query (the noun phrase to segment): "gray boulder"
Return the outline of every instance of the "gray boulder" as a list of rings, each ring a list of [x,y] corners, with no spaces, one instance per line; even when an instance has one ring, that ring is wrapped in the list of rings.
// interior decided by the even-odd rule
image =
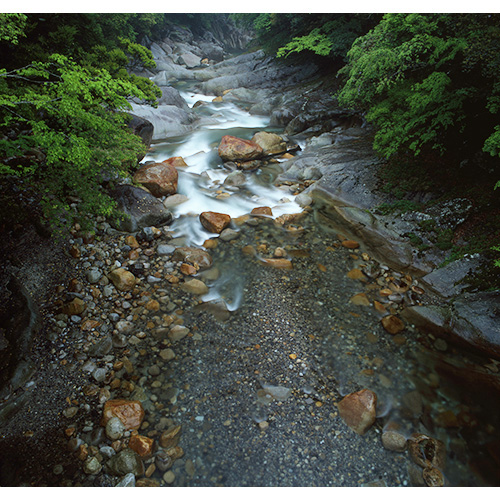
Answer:
[[[160,89],[162,92],[162,97],[158,101],[159,105],[171,105],[188,111],[189,107],[187,105],[186,101],[183,99],[178,90],[170,86],[161,86]]]
[[[201,58],[190,52],[184,52],[178,57],[177,61],[178,63],[183,65],[190,69],[197,67],[201,64]]]
[[[140,105],[136,104],[132,104],[134,113],[150,121],[154,127],[153,140],[155,140],[182,135],[191,131],[196,118],[194,114],[189,112],[174,105],[161,105],[156,109],[149,106]]]
[[[117,202],[119,210],[127,216],[124,220],[111,221],[112,225],[118,230],[128,232],[135,232],[143,228],[151,226],[160,227],[169,224],[172,219],[172,214],[163,205],[160,201],[148,192],[138,187],[127,185],[119,185],[110,194]]]
[[[130,119],[128,126],[132,131],[135,135],[139,136],[148,149],[153,137],[154,129],[153,124],[148,120],[142,117],[129,113]],[[145,155],[138,155],[138,161],[141,161]]]

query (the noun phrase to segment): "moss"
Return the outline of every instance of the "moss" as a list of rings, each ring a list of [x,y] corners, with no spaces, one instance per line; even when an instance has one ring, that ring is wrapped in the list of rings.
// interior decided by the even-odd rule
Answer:
[[[403,213],[411,211],[417,211],[421,209],[423,205],[407,200],[399,200],[393,203],[383,203],[374,209],[376,212],[383,215],[388,215],[397,212]]]

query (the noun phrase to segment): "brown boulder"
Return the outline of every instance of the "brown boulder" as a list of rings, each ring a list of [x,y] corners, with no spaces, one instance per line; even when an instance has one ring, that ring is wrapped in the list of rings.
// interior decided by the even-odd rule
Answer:
[[[156,197],[160,197],[175,194],[177,189],[178,175],[176,168],[169,162],[172,158],[161,163],[155,163],[141,166],[134,176],[134,182],[141,184],[145,187]]]
[[[119,268],[112,271],[108,276],[116,288],[120,291],[130,291],[134,287],[136,283],[136,279],[134,275],[130,272],[122,268]]]
[[[142,423],[145,413],[140,401],[136,401],[119,399],[109,400],[105,402],[101,424],[103,427],[113,417],[118,417],[123,423],[126,430],[138,429]]]
[[[201,270],[207,269],[211,267],[212,263],[212,259],[210,255],[205,251],[199,248],[189,247],[177,247],[172,256],[172,260],[177,261],[183,261],[194,265],[197,264]]]
[[[231,221],[231,217],[228,215],[215,212],[204,212],[200,214],[200,221],[204,228],[211,232],[220,234],[226,227],[228,227]]]
[[[176,157],[172,157],[167,159],[162,162],[163,164],[170,165],[176,168],[183,167],[188,167],[187,163],[184,161],[183,157],[178,156]]]
[[[129,444],[128,446],[134,451],[142,458],[149,458],[153,454],[154,440],[148,437],[136,434],[130,437]]]
[[[376,417],[376,407],[377,397],[375,393],[367,389],[350,394],[343,398],[338,404],[339,413],[341,417],[349,427],[357,433],[362,435],[374,424]]]
[[[254,142],[227,135],[222,137],[218,150],[219,156],[225,161],[247,161],[257,159],[263,156],[263,151],[261,147]]]
[[[252,215],[265,216],[273,216],[272,209],[269,207],[257,207],[253,209],[252,209],[251,213]]]

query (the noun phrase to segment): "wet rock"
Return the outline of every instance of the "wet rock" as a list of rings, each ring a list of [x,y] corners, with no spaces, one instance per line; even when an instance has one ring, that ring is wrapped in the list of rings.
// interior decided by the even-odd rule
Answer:
[[[220,234],[220,239],[227,242],[227,241],[231,241],[238,238],[240,235],[239,231],[234,230],[229,228],[225,228]]]
[[[170,223],[172,220],[172,215],[157,198],[145,190],[138,187],[127,185],[122,185],[117,187],[109,194],[117,201],[118,209],[126,216],[121,220],[112,220],[111,222],[114,227],[120,231],[133,232],[137,231],[142,228],[153,226],[160,227]]]
[[[158,255],[163,256],[172,254],[175,250],[175,246],[170,245],[166,244],[161,244],[157,247],[156,251]]]
[[[173,484],[175,481],[176,477],[174,473],[170,470],[163,475],[163,480],[168,484]]]
[[[414,463],[424,468],[435,468],[444,469],[446,458],[446,449],[444,443],[441,441],[423,434],[413,434],[408,441],[408,447],[410,456]]]
[[[189,199],[186,195],[180,194],[174,194],[169,196],[163,201],[163,205],[168,209],[179,205],[189,200]]]
[[[423,470],[423,478],[427,486],[432,487],[444,487],[444,478],[442,474],[438,469],[434,468],[427,468]]]
[[[161,351],[160,352],[159,354],[162,359],[166,361],[169,361],[175,358],[175,354],[173,350],[169,348],[170,349],[165,349]]]
[[[155,479],[153,479],[146,477],[147,478],[142,478],[136,481],[136,487],[158,487],[160,486],[159,482]]]
[[[130,437],[129,443],[129,447],[134,451],[142,458],[149,458],[153,453],[154,444],[154,440],[151,438],[137,434]]]
[[[134,327],[133,323],[129,321],[125,320],[121,320],[117,322],[115,326],[119,333],[122,334],[126,334],[131,333]]]
[[[353,240],[343,240],[342,243],[341,243],[343,247],[350,249],[355,249],[359,248],[359,243]]]
[[[350,302],[356,305],[369,306],[370,302],[367,296],[363,293],[360,293],[350,298],[349,302]]]
[[[116,487],[135,487],[136,483],[135,476],[133,473],[127,473],[116,485]]]
[[[301,193],[295,197],[295,201],[298,205],[302,207],[311,206],[313,203],[313,198],[309,195],[305,193]]]
[[[274,133],[262,131],[257,133],[252,137],[251,141],[255,143],[261,147],[265,155],[272,155],[281,153],[286,152],[287,148],[286,142],[284,141],[282,137]]]
[[[155,464],[158,469],[162,472],[169,470],[172,466],[174,462],[170,456],[166,451],[162,450],[160,450],[157,454],[155,460]]]
[[[358,434],[362,435],[374,424],[376,417],[376,409],[377,397],[375,393],[367,389],[362,390],[345,396],[338,404],[338,408],[340,416],[348,426]]]
[[[397,317],[393,315],[388,315],[381,319],[381,323],[383,327],[386,331],[392,335],[395,335],[401,332],[405,329],[405,324]]]
[[[155,197],[160,197],[175,194],[177,190],[178,174],[176,168],[166,161],[167,162],[148,164],[141,166],[134,175],[134,182],[141,184],[147,188]]]
[[[252,208],[251,215],[264,216],[273,216],[272,209],[269,207],[257,207],[253,209]]]
[[[126,270],[122,268],[119,268],[112,271],[108,276],[110,280],[119,291],[130,291],[135,287],[136,283],[136,278],[131,272]]]
[[[102,357],[106,355],[111,351],[112,347],[112,340],[110,336],[106,336],[95,344],[91,346],[88,352],[89,356]]]
[[[85,474],[91,475],[99,473],[101,471],[102,467],[100,463],[97,459],[96,457],[88,457],[85,461],[83,467]]]
[[[182,263],[179,269],[181,273],[187,276],[191,276],[196,274],[197,273],[197,269],[193,266],[189,264],[185,263]]]
[[[127,124],[134,134],[140,137],[142,141],[148,149],[151,144],[152,139],[154,130],[153,124],[149,121],[145,119],[130,113],[127,114],[130,118]],[[144,155],[138,155],[138,161],[141,161]]]
[[[143,421],[145,413],[140,401],[118,399],[106,401],[103,412],[103,418],[101,422],[101,425],[105,426],[112,417],[118,417],[123,423],[126,430],[138,429]]]
[[[293,266],[292,261],[288,260],[290,259],[280,258],[264,258],[261,262],[266,265],[274,268],[281,269],[285,269],[289,270],[293,269]]]
[[[138,455],[130,448],[125,448],[110,459],[106,464],[106,469],[111,475],[122,476],[130,473],[135,475],[136,477],[144,474],[144,464]]]
[[[204,212],[200,214],[200,221],[204,228],[211,232],[220,234],[226,227],[228,227],[231,221],[231,217],[229,215],[215,212]]]
[[[86,304],[83,300],[79,298],[75,298],[70,302],[63,307],[62,309],[62,313],[67,315],[70,316],[75,315],[79,315],[84,312],[86,308]]]
[[[367,278],[361,269],[357,268],[353,269],[347,273],[347,277],[354,280],[367,281]]]
[[[261,147],[254,142],[242,139],[232,136],[227,135],[222,137],[222,139],[218,149],[219,156],[225,161],[248,161],[263,157],[263,151]]]
[[[240,171],[234,171],[229,174],[224,181],[224,185],[229,186],[233,186],[238,187],[243,186],[246,182],[247,178],[246,178],[245,174]]]
[[[121,439],[125,430],[125,425],[120,418],[116,417],[112,417],[107,421],[105,429],[106,435],[109,439],[113,441]]]
[[[209,289],[208,288],[203,281],[196,279],[193,279],[186,281],[180,285],[181,289],[190,293],[197,295],[202,295],[208,293]]]
[[[94,284],[98,282],[101,278],[103,273],[99,270],[95,268],[90,268],[86,273],[86,277],[89,283]]]
[[[212,266],[212,259],[210,255],[205,251],[199,248],[189,247],[178,247],[174,252],[172,256],[172,260],[177,261],[184,261],[190,263],[194,265],[196,264],[199,266],[200,270],[207,269]]]
[[[402,312],[402,316],[421,330],[428,331],[439,337],[443,337],[458,344],[467,345],[481,351],[491,357],[500,358],[500,306],[500,292],[480,292],[473,295],[466,294],[457,298],[452,304],[440,306],[415,306],[407,308]]]
[[[284,401],[290,397],[292,391],[288,388],[281,386],[263,385],[263,391],[272,398],[278,401]]]
[[[407,440],[405,436],[401,433],[397,425],[393,422],[389,422],[385,427],[382,434],[382,443],[385,448],[391,451],[399,452],[403,452],[406,448],[406,444]]]
[[[182,432],[182,425],[176,425],[171,427],[162,433],[159,440],[159,443],[161,447],[166,449],[171,448],[177,446],[180,440]]]
[[[189,329],[183,326],[179,325],[175,325],[175,326],[171,328],[168,334],[169,339],[175,342],[181,340],[186,337],[189,333]]]

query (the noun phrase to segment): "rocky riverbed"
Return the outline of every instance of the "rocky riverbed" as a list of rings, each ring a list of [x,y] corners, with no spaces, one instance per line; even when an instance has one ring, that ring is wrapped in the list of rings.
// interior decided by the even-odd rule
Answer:
[[[416,318],[407,311],[444,311],[448,303],[436,290],[460,293],[442,275],[429,278],[433,260],[416,259],[398,232],[377,221],[384,230],[373,236],[373,220],[361,215],[381,200],[365,167],[378,165],[369,148],[370,132],[355,117],[322,104],[328,94],[314,77],[315,67],[282,67],[260,52],[216,62],[225,49],[214,37],[207,46],[187,33],[173,33],[163,43],[152,46],[160,71],[150,76],[164,86],[164,102],[155,115],[136,104],[134,111],[153,121],[157,141],[147,159],[161,163],[162,156],[186,142],[178,134],[226,126],[203,95],[217,94],[221,113],[236,103],[252,116],[269,116],[269,124],[289,145],[299,145],[303,152],[283,153],[266,166],[224,165],[216,151],[224,130],[194,156],[168,161],[169,177],[155,197],[138,188],[120,188],[123,201],[143,208],[123,226],[96,219],[94,233],[85,233],[76,225],[59,261],[51,260],[52,244],[45,244],[39,260],[23,252],[10,265],[22,279],[37,260],[52,262],[53,275],[22,280],[41,307],[42,329],[32,338],[30,375],[5,395],[1,408],[0,479],[2,485],[65,486],[470,486],[497,483],[495,459],[498,455],[498,412],[492,402],[500,387],[497,360],[461,349],[452,334],[445,339],[438,328],[415,329]],[[231,207],[234,199],[251,200],[233,217],[208,212],[191,214],[175,207],[189,202],[190,195],[175,192],[191,179],[212,201]],[[260,206],[248,188],[251,179],[271,186],[276,180],[281,193],[274,206]],[[201,157],[219,164],[216,176],[188,170]],[[250,120],[239,134],[250,140],[255,131]],[[454,305],[458,324],[463,316],[469,303]],[[181,93],[169,85],[187,77],[190,87],[180,84]],[[213,56],[200,67],[207,48]]]

